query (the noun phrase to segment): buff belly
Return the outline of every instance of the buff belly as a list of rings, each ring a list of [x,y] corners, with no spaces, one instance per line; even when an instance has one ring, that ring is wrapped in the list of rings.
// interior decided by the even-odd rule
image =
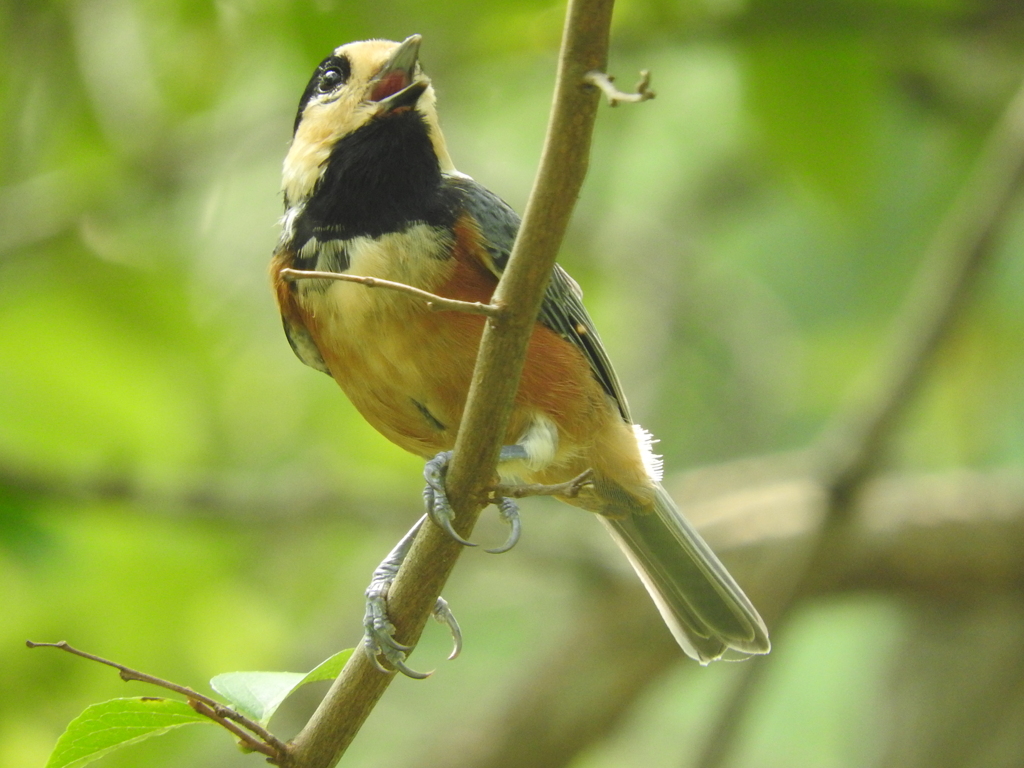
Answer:
[[[322,287],[300,287],[298,298],[307,327],[334,378],[367,421],[396,445],[425,458],[454,446],[485,320],[480,316],[448,311],[430,311],[422,300],[395,291],[346,282],[334,282]],[[630,429],[591,373],[582,352],[540,324],[533,333],[513,414],[506,435],[506,444],[523,443],[532,458],[503,467],[503,474],[530,482],[559,483],[592,468],[621,509],[623,496],[646,498],[650,483],[638,449],[623,450],[622,446],[637,445],[630,439],[623,441],[622,431]],[[433,229],[422,225],[397,236],[349,241],[350,274],[380,277],[456,298],[487,301],[490,296],[466,295],[451,289],[451,278],[458,265],[455,259],[438,257],[450,246]],[[606,507],[604,500],[583,498],[577,502],[598,512]]]

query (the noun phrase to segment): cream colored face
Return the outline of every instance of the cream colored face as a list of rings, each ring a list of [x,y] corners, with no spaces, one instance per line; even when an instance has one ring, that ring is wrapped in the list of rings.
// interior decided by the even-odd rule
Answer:
[[[285,160],[282,186],[288,204],[293,205],[307,199],[312,193],[333,147],[336,142],[387,111],[385,105],[372,97],[381,84],[377,77],[402,44],[383,40],[370,40],[343,45],[334,51],[333,57],[347,60],[349,67],[348,78],[332,90],[318,89],[313,83],[314,91],[304,107],[288,154]],[[426,88],[413,107],[424,116],[442,171],[454,171],[438,124],[433,87],[417,62],[410,73],[411,83],[424,83]]]

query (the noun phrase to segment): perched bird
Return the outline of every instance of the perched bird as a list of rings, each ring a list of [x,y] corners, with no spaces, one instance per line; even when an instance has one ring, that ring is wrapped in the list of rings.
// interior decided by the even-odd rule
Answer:
[[[508,259],[521,220],[498,196],[454,168],[439,126],[434,89],[419,65],[419,35],[401,42],[373,40],[342,45],[319,64],[302,95],[283,172],[284,215],[282,233],[271,264],[272,281],[289,343],[302,362],[333,377],[365,418],[390,441],[411,452],[429,459],[427,499],[430,516],[453,534],[443,486],[445,462],[459,428],[484,322],[481,316],[455,311],[432,311],[422,300],[404,293],[325,279],[296,279],[281,270],[313,270],[383,278],[463,301],[488,302]],[[556,266],[533,333],[499,465],[501,476],[532,483],[559,484],[591,469],[593,481],[568,502],[597,514],[636,570],[684,652],[703,663],[722,657],[767,653],[770,647],[767,631],[755,608],[659,483],[660,464],[651,451],[649,434],[633,424],[618,380],[572,278]],[[380,653],[404,672],[405,647],[395,642],[380,601],[407,547],[408,535],[379,579],[375,607],[368,614],[366,646],[375,662]],[[515,516],[511,503],[501,507],[507,518]]]

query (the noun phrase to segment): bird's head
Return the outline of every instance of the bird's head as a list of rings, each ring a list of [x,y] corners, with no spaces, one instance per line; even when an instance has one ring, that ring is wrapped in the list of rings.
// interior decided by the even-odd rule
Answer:
[[[295,120],[292,144],[285,161],[283,184],[286,200],[294,202],[306,199],[312,194],[334,147],[339,141],[373,122],[414,110],[423,120],[442,171],[454,170],[441,133],[435,105],[435,94],[429,78],[423,73],[418,59],[421,36],[413,35],[402,42],[375,40],[349,43],[338,48],[317,67],[301,98]]]

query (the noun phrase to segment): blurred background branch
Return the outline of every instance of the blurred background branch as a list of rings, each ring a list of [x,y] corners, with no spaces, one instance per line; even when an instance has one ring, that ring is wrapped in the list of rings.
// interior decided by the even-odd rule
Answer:
[[[867,480],[851,511],[851,530],[831,552],[826,565],[803,582],[801,600],[820,600],[846,592],[876,592],[924,603],[986,604],[994,595],[1013,596],[1024,581],[1024,473],[1014,468],[985,473],[960,472],[942,476],[886,476]],[[581,752],[604,739],[627,715],[647,688],[682,663],[656,612],[643,602],[643,589],[621,574],[607,572],[596,559],[577,563],[590,574],[583,607],[570,633],[548,655],[520,674],[518,687],[501,709],[488,715],[461,745],[439,738],[425,766],[500,768],[526,764],[545,768],[568,765]],[[712,543],[748,587],[757,604],[776,608],[775,578],[790,582],[802,575],[803,554],[814,545],[826,513],[826,498],[821,487],[806,478],[749,483],[750,463],[697,471],[675,484],[692,500],[689,508]],[[729,476],[730,493],[713,491]]]
[[[795,569],[762,612],[775,631],[785,632],[784,623],[796,597],[806,591],[806,583],[829,569],[837,552],[849,543],[851,503],[869,474],[883,462],[887,446],[900,419],[910,405],[942,342],[947,338],[971,292],[978,272],[995,256],[1000,238],[1016,208],[1024,178],[1024,85],[1010,101],[964,185],[935,232],[897,317],[885,348],[849,404],[837,413],[808,453],[813,475],[820,476],[820,490],[827,501],[814,544],[808,548],[803,569]],[[763,683],[768,665],[750,665],[723,708],[699,764],[702,768],[717,768],[724,765],[735,742],[746,710],[757,697],[757,688]]]

